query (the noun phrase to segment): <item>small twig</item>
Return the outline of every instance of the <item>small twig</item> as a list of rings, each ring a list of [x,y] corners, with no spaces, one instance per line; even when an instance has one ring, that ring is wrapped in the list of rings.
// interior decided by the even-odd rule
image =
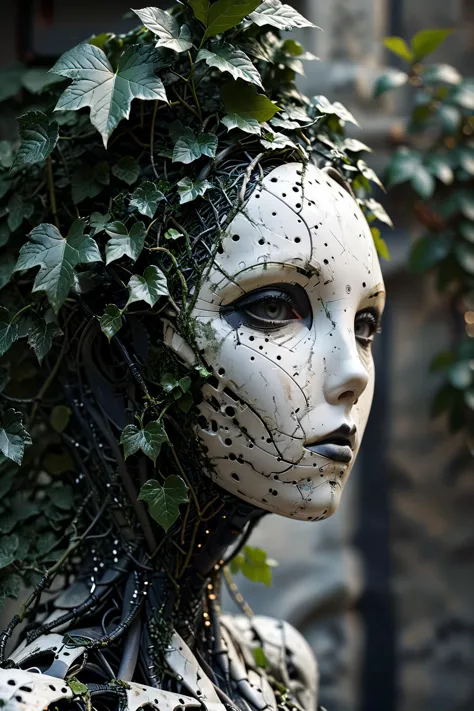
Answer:
[[[50,202],[51,210],[56,227],[59,229],[59,222],[57,216],[57,207],[53,173],[51,156],[48,156],[46,162],[47,180]]]

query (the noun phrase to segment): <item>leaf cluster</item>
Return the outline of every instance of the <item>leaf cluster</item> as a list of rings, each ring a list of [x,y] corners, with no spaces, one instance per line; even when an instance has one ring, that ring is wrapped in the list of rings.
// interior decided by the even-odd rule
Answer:
[[[126,457],[145,456],[155,464],[163,446],[168,449],[167,416],[184,423],[194,416],[192,406],[207,372],[196,349],[196,365],[188,373],[159,346],[163,316],[172,320],[177,331],[193,348],[195,339],[190,313],[194,303],[188,285],[199,284],[205,264],[219,246],[223,228],[214,213],[216,203],[228,203],[227,223],[239,208],[239,191],[250,162],[258,155],[261,161],[314,161],[335,166],[354,189],[372,227],[379,253],[387,252],[374,221],[391,222],[380,204],[371,197],[371,186],[381,183],[363,158],[369,147],[345,134],[346,125],[357,121],[343,105],[319,95],[308,99],[297,90],[294,78],[304,72],[303,62],[317,60],[296,41],[280,35],[283,30],[313,26],[299,12],[278,0],[187,0],[168,12],[152,7],[134,10],[141,25],[126,34],[103,33],[79,44],[60,57],[50,71],[37,73],[35,84],[24,68],[12,74],[4,98],[10,101],[23,86],[35,91],[34,106],[20,116],[18,140],[0,142],[0,390],[2,395],[0,439],[0,486],[6,486],[0,506],[17,517],[6,532],[5,548],[8,574],[4,590],[16,592],[17,576],[43,572],[47,556],[68,547],[74,507],[51,499],[49,492],[69,491],[69,478],[75,467],[71,458],[72,422],[61,383],[77,374],[75,358],[84,326],[91,320],[96,323],[105,348],[120,348],[138,322],[151,343],[144,363],[130,365],[130,375],[141,389],[132,416],[119,437]],[[166,530],[173,523],[186,496],[184,487],[164,477],[151,480],[140,493],[154,519]],[[214,226],[206,244],[201,240],[202,223],[194,233],[186,228],[203,214],[213,215]],[[244,568],[268,569],[247,556]],[[31,535],[30,522],[34,515],[37,536]],[[37,542],[50,535],[51,548]],[[224,167],[232,157],[235,173]]]
[[[474,193],[474,80],[462,77],[456,68],[446,64],[428,63],[425,59],[453,33],[450,29],[424,30],[414,36],[409,44],[398,36],[385,39],[385,46],[406,63],[406,71],[393,70],[379,77],[376,87],[376,96],[405,85],[414,91],[413,107],[404,143],[393,153],[387,169],[386,182],[390,187],[407,184],[416,196],[414,208],[416,218],[425,232],[413,245],[410,261],[411,270],[418,274],[433,271],[436,275],[438,289],[456,303],[462,316],[460,327],[466,333],[454,343],[451,352],[438,354],[433,361],[433,370],[445,372],[445,381],[433,402],[433,415],[448,413],[452,431],[463,429],[474,436],[474,373],[472,366],[474,349]]]

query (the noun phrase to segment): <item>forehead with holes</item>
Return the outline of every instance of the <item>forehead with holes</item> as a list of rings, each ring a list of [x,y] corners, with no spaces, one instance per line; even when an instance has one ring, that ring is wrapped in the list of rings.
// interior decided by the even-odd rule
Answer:
[[[323,271],[325,280],[333,281],[335,269],[345,283],[339,285],[348,295],[355,284],[365,287],[368,282],[377,283],[381,281],[380,269],[370,230],[364,217],[352,196],[340,185],[318,168],[295,163],[280,166],[266,176],[252,194],[246,206],[233,221],[225,236],[210,273],[209,278],[200,295],[202,301],[218,306],[216,295],[226,289],[226,301],[237,297],[250,288],[255,288],[254,279],[262,286],[275,280],[275,272],[280,264],[293,267],[296,272]],[[351,279],[344,279],[350,272]]]

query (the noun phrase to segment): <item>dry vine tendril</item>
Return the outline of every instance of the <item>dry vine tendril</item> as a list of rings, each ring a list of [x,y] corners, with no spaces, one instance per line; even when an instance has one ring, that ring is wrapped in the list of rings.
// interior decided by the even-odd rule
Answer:
[[[53,67],[40,95],[45,111],[32,110],[19,118],[20,144],[2,143],[0,154],[0,285],[3,305],[0,314],[1,459],[0,492],[0,602],[18,596],[21,582],[40,588],[24,608],[22,616],[58,572],[74,574],[85,542],[105,536],[110,524],[104,500],[137,517],[150,554],[147,561],[139,561],[143,575],[174,526],[177,548],[185,532],[217,511],[220,502],[206,499],[187,475],[170,432],[188,431],[202,381],[210,375],[196,350],[195,368],[187,372],[160,343],[161,316],[172,320],[178,332],[192,348],[196,342],[190,315],[195,290],[226,229],[241,206],[262,165],[291,160],[332,165],[350,182],[369,221],[390,222],[382,207],[370,197],[371,185],[379,180],[361,157],[367,146],[344,135],[345,123],[356,121],[346,108],[319,95],[309,100],[296,90],[295,75],[304,71],[302,61],[315,59],[296,41],[279,36],[282,30],[313,25],[280,0],[243,0],[230,10],[226,1],[188,0],[168,13],[151,7],[134,11],[143,24],[126,35],[100,34],[65,53]],[[115,387],[126,393],[126,419],[117,417],[112,431],[93,402],[82,372],[105,380],[104,361]],[[193,536],[189,550],[182,550],[175,570],[168,571],[174,582],[182,576],[192,553]],[[160,464],[150,480],[140,467],[145,457],[155,464],[160,454]],[[132,557],[134,537],[123,524],[123,549]],[[80,482],[87,481],[96,495],[84,503]],[[69,425],[74,416],[89,436],[80,438]],[[388,256],[378,229],[372,228],[379,254]],[[151,530],[138,496],[161,528]],[[167,461],[181,474],[166,476]],[[198,458],[197,446],[185,456]]]

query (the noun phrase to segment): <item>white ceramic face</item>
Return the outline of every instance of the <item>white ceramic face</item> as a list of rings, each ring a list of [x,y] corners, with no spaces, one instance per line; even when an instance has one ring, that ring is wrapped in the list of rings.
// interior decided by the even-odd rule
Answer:
[[[199,433],[214,467],[209,473],[222,488],[259,507],[295,519],[318,520],[335,512],[353,464],[368,417],[374,389],[374,372],[371,345],[383,309],[384,297],[382,276],[370,229],[352,196],[323,171],[295,163],[280,166],[267,175],[250,198],[244,210],[233,221],[198,296],[194,313],[197,324],[198,344],[214,377],[204,387]]]

